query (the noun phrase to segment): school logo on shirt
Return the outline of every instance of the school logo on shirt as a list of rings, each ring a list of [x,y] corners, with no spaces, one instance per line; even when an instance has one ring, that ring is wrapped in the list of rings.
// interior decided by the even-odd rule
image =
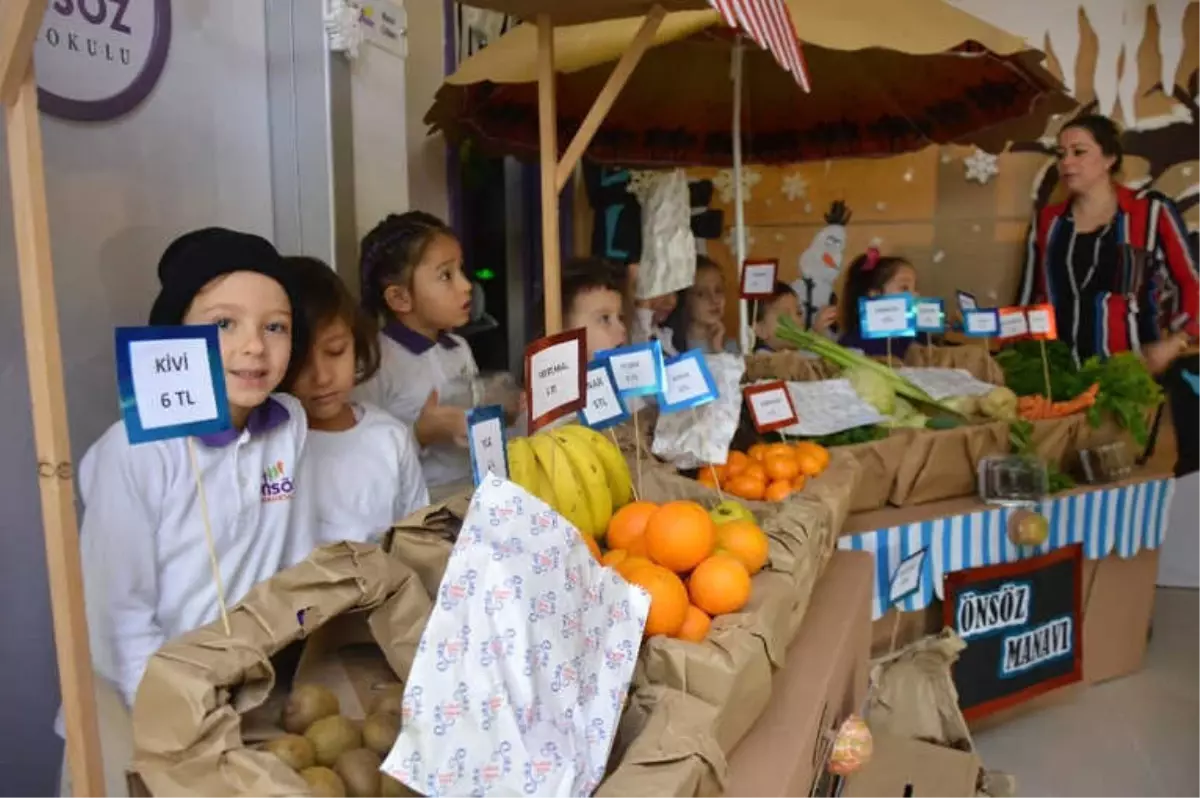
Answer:
[[[290,500],[294,491],[294,484],[292,480],[286,473],[285,466],[281,459],[272,464],[267,466],[263,473],[261,489],[261,497],[263,502]]]

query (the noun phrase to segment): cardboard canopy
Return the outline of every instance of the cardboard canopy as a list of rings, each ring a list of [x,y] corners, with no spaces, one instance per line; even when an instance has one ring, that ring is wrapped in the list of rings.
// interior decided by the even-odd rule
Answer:
[[[487,0],[469,0],[465,5],[506,14],[523,19],[531,19],[540,14],[549,15],[551,22],[556,25],[572,25],[616,18],[639,16],[649,13],[656,5],[668,11],[706,9],[710,7],[707,0]]]

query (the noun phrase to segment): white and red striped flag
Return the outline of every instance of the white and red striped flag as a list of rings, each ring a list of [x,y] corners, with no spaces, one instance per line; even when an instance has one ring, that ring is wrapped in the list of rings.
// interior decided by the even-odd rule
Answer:
[[[790,72],[805,92],[811,91],[806,65],[786,0],[707,0],[722,15],[727,25],[740,29],[761,47],[771,52],[781,67]]]

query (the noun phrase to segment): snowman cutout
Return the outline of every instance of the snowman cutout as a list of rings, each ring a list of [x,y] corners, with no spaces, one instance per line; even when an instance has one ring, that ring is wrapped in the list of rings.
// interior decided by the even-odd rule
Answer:
[[[827,225],[817,232],[809,246],[801,255],[799,261],[800,277],[790,285],[798,298],[804,314],[806,327],[811,330],[816,319],[824,309],[837,307],[836,285],[840,275],[846,244],[846,226],[850,221],[852,213],[842,200],[834,201],[824,217]],[[830,327],[829,335],[835,331]]]

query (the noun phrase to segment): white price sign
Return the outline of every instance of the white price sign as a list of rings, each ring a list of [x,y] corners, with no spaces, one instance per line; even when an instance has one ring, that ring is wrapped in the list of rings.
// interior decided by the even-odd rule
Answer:
[[[507,443],[504,428],[504,412],[502,406],[494,405],[470,410],[467,414],[468,432],[468,444],[475,484],[479,485],[489,472],[502,479],[508,479]]]
[[[927,299],[918,301],[916,305],[917,325],[918,331],[927,333],[944,332],[945,318],[942,300],[931,300]]]
[[[666,364],[666,386],[660,408],[661,412],[668,413],[699,406],[717,399],[715,382],[701,351],[697,349],[686,352]]]
[[[615,349],[607,350],[596,355],[597,360],[606,360],[611,366],[618,390],[622,396],[642,396],[660,393],[663,388],[662,382],[663,368],[661,344],[656,340]]]
[[[966,334],[975,337],[996,337],[1000,331],[998,313],[993,310],[972,310],[964,313],[964,325]]]
[[[755,261],[746,261],[743,266],[741,294],[743,298],[765,298],[773,295],[778,269],[778,262],[774,260],[759,260]]]
[[[918,591],[920,587],[927,550],[922,549],[900,562],[893,574],[889,590],[889,605],[892,605]]]
[[[628,409],[616,389],[609,363],[593,363],[589,368],[587,374],[587,391],[586,402],[583,412],[583,420],[586,425],[595,429],[603,429],[623,421],[628,415]]]
[[[915,335],[915,320],[912,313],[912,298],[908,295],[896,295],[862,300],[860,307],[862,334],[869,338],[894,337],[906,337]]]
[[[583,408],[586,388],[584,363],[585,333],[581,328],[535,341],[527,347],[525,358],[526,383],[529,396],[529,429],[531,433],[545,424]]]
[[[798,419],[786,385],[782,380],[748,387],[743,390],[756,429],[760,432],[769,432],[795,424]]]
[[[1007,339],[1021,337],[1029,333],[1025,312],[1020,309],[1007,309],[1000,312],[1000,338]]]

